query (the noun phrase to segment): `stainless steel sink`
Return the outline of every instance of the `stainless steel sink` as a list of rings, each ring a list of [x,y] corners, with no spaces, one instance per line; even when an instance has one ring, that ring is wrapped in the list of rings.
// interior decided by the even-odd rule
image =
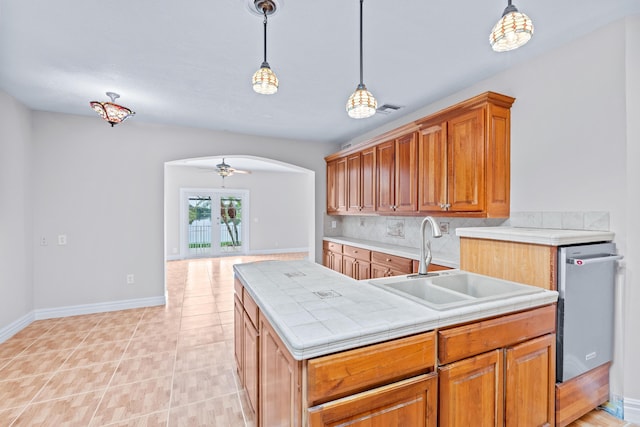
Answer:
[[[458,270],[450,270],[431,276],[402,276],[380,279],[373,279],[368,282],[396,294],[413,300],[436,310],[445,310],[457,307],[517,296],[543,292],[543,289],[531,286]]]

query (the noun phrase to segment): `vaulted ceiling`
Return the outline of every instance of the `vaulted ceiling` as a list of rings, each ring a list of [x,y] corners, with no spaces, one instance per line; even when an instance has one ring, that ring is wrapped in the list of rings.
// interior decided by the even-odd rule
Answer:
[[[120,103],[136,111],[135,121],[164,123],[268,136],[341,143],[510,67],[622,17],[640,12],[640,0],[514,0],[514,4],[534,21],[535,35],[531,42],[520,49],[504,53],[493,52],[488,43],[488,34],[506,6],[506,0],[397,0],[393,1],[369,0],[364,1],[364,81],[381,104],[393,104],[404,107],[396,112],[359,120],[349,119],[344,104],[359,82],[358,35],[359,0],[278,0],[278,12],[268,19],[268,61],[281,82],[277,95],[258,95],[251,89],[250,78],[262,61],[262,17],[251,11],[254,0],[193,0],[186,2],[159,0],[114,0],[107,2],[80,0],[0,0],[0,88],[35,110],[96,116],[87,103],[92,100],[107,100],[106,90],[121,94]]]

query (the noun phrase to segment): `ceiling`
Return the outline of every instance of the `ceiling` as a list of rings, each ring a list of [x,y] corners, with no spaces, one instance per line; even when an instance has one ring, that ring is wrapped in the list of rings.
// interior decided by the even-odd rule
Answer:
[[[193,167],[201,169],[205,171],[211,171],[211,173],[216,173],[216,166],[224,161],[229,166],[237,170],[251,172],[249,173],[260,172],[289,173],[303,173],[307,170],[288,164],[274,160],[252,156],[240,155],[231,155],[223,157],[204,157],[167,162],[168,165],[176,166]]]
[[[506,6],[506,0],[397,0],[393,1],[369,0],[364,2],[364,82],[380,103],[403,106],[398,112],[359,120],[349,119],[344,104],[359,82],[358,35],[359,0],[278,0],[279,9],[268,21],[268,61],[280,80],[279,93],[270,96],[258,95],[251,89],[250,78],[262,61],[262,18],[250,11],[254,0],[191,0],[187,2],[160,0],[113,0],[108,2],[80,0],[0,0],[0,88],[32,109],[98,117],[87,105],[92,100],[109,100],[104,92],[113,91],[122,95],[118,102],[136,111],[133,121],[162,123],[283,138],[342,143],[462,89],[500,71],[578,37],[623,16],[640,13],[640,0],[514,0],[514,4],[533,19],[536,33],[530,43],[512,52],[494,53],[488,45],[488,34]]]

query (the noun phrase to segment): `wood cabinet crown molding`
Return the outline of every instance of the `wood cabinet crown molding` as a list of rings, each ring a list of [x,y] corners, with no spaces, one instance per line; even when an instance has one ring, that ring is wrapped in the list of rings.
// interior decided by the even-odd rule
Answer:
[[[359,151],[365,148],[376,145],[387,140],[399,137],[415,131],[422,131],[425,127],[432,126],[431,121],[445,119],[452,114],[456,114],[462,110],[473,109],[488,103],[508,109],[514,104],[515,98],[495,92],[488,91],[476,96],[406,124],[388,131],[364,141],[350,146],[344,149],[326,156],[324,160],[328,162]]]

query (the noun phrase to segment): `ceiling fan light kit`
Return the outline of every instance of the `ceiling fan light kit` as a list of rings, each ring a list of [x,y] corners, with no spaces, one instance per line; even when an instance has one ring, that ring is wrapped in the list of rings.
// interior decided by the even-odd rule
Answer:
[[[495,52],[502,52],[516,49],[527,43],[531,38],[534,32],[533,24],[530,18],[526,14],[519,12],[517,8],[512,4],[512,0],[508,0],[508,4],[503,13],[501,19],[497,22],[489,36],[490,45]]]
[[[95,111],[106,121],[110,123],[112,127],[120,123],[136,113],[130,109],[115,103],[115,99],[120,98],[119,94],[112,92],[106,92],[106,94],[111,100],[111,102],[90,101],[91,108]]]
[[[264,59],[259,69],[254,74],[252,80],[252,86],[254,91],[260,94],[270,95],[277,93],[279,82],[275,74],[271,69],[267,60],[267,16],[275,13],[277,7],[273,0],[254,0],[255,7],[264,17],[263,23],[264,29],[264,41],[263,45],[264,51]]]
[[[360,81],[355,91],[349,98],[346,105],[346,110],[350,118],[358,119],[367,118],[372,116],[375,114],[377,106],[377,101],[373,95],[367,89],[363,81],[363,12],[363,0],[360,0],[360,50],[359,54],[360,62]]]

